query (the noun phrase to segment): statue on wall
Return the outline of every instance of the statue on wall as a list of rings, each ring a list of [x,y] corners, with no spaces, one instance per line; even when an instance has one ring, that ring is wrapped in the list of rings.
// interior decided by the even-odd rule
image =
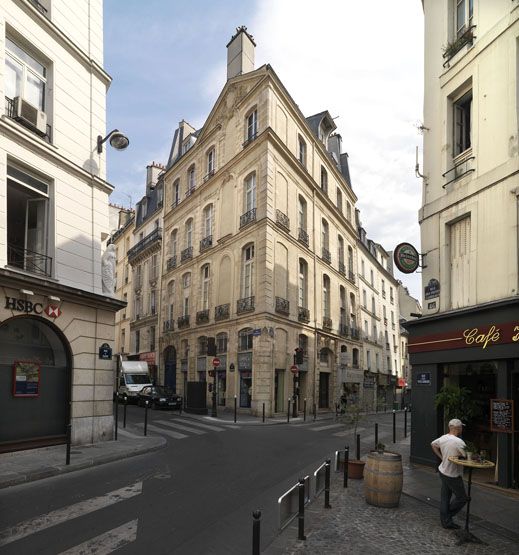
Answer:
[[[101,268],[102,288],[103,294],[113,296],[115,292],[115,275],[116,263],[115,244],[109,244],[102,256],[101,261]]]

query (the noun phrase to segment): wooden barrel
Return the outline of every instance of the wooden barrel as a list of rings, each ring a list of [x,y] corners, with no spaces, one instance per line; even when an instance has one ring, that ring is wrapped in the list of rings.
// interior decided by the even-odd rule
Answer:
[[[400,454],[387,452],[380,453],[372,450],[367,457],[367,463],[364,470],[364,481],[365,497],[368,504],[380,507],[389,508],[398,506],[402,490],[403,478],[402,459]]]

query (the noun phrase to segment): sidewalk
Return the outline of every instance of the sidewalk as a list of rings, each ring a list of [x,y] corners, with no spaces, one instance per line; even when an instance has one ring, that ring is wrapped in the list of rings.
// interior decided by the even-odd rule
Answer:
[[[297,541],[297,519],[275,539],[273,543],[262,553],[269,555],[284,555],[327,553],[337,555],[345,553],[354,554],[388,553],[403,554],[430,553],[519,554],[519,534],[516,526],[519,521],[519,493],[511,490],[499,490],[472,483],[470,531],[489,545],[465,544],[457,547],[457,538],[453,531],[441,528],[439,518],[440,481],[434,470],[409,463],[409,438],[388,448],[402,455],[404,474],[403,494],[398,508],[384,509],[371,506],[364,501],[363,480],[349,480],[347,489],[343,489],[341,473],[332,473],[332,480],[330,502],[333,509],[324,509],[324,494],[312,501],[305,512],[305,525],[306,541]],[[464,511],[455,519],[460,525],[464,524]]]
[[[268,425],[287,424],[287,413],[283,416],[269,417],[265,417],[265,422],[263,422],[262,416],[256,416],[246,413],[242,413],[238,412],[236,416],[236,425],[259,425],[263,426]],[[217,413],[217,417],[211,417],[211,409],[209,406],[207,415],[203,415],[191,413],[185,411],[181,412],[183,416],[198,419],[204,421],[210,421],[215,423],[219,422],[222,424],[234,424],[234,410],[226,407],[218,407]],[[335,412],[324,412],[316,414],[316,421],[325,420],[329,420],[335,418]],[[293,418],[291,412],[289,422],[292,423],[300,423],[304,422],[304,417],[302,412],[298,412],[298,417]],[[306,413],[306,422],[311,423],[313,420],[313,414]]]
[[[123,430],[119,429],[118,440],[102,442],[90,445],[71,446],[70,465],[66,465],[66,445],[59,445],[48,447],[0,454],[0,489],[19,484],[79,470],[135,456],[162,448],[166,443],[165,438],[154,436],[137,436]]]

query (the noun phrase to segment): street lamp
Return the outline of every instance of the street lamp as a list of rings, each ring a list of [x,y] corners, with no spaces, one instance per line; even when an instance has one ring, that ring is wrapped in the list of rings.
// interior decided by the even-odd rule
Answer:
[[[114,129],[103,138],[101,135],[98,135],[97,140],[97,151],[100,155],[103,151],[103,145],[108,139],[110,144],[114,149],[119,150],[123,150],[127,148],[129,144],[129,139],[121,132],[117,129]]]

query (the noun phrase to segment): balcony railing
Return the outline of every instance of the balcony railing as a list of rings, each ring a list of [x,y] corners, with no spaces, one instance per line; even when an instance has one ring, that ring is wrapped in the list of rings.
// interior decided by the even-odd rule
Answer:
[[[187,248],[181,251],[181,263],[182,263],[193,258],[193,247],[187,247]]]
[[[346,275],[346,270],[345,265],[344,263],[339,261],[339,273],[343,275]]]
[[[177,257],[178,256],[174,255],[167,260],[167,269],[168,271],[175,268],[177,265]]]
[[[174,331],[174,321],[172,320],[167,320],[163,322],[163,330],[165,333]]]
[[[32,5],[41,13],[46,16],[48,16],[48,10],[37,0],[29,0]]]
[[[308,234],[305,229],[301,228],[299,228],[298,231],[298,240],[304,244],[308,247],[309,245],[309,238]]]
[[[212,235],[209,235],[205,237],[200,241],[200,250],[201,252],[211,247],[213,243],[213,240]]]
[[[190,326],[190,317],[189,315],[185,315],[178,318],[177,321],[178,328],[181,329],[186,328]]]
[[[186,191],[185,196],[186,198],[192,195],[194,192],[196,188],[194,184],[192,184]]]
[[[215,321],[219,321],[227,319],[230,317],[230,304],[224,304],[215,307]]]
[[[304,307],[298,307],[298,321],[301,322],[308,323],[310,320],[310,310]]]
[[[323,328],[326,329],[332,329],[333,325],[332,319],[328,317],[323,317]]]
[[[352,339],[359,340],[360,338],[360,332],[358,328],[352,327],[351,330],[351,335]]]
[[[275,311],[281,314],[288,315],[289,315],[290,310],[289,309],[289,301],[286,299],[279,297],[275,296]]]
[[[44,134],[23,121],[23,120],[18,118],[15,108],[15,100],[5,96],[5,112],[6,116],[17,121],[25,127],[44,139],[47,143],[52,143],[52,129],[51,125],[47,124],[46,127],[46,133]]]
[[[207,308],[206,310],[198,311],[196,314],[196,322],[197,324],[208,323],[209,321],[209,311]]]
[[[475,156],[471,156],[463,159],[464,160],[459,161],[449,170],[442,175],[446,181],[442,187],[445,188],[449,184],[466,175],[470,173],[475,171],[473,160],[475,160]]]
[[[210,179],[215,173],[215,169],[211,169],[203,178],[203,181],[204,183]]]
[[[329,250],[323,247],[322,250],[322,259],[329,264],[331,264],[331,254]]]
[[[254,303],[255,297],[253,296],[249,297],[243,298],[237,301],[237,313],[239,314],[248,312],[256,310],[255,309]]]
[[[290,220],[288,216],[278,209],[276,211],[276,224],[288,231],[290,230]]]
[[[243,144],[242,147],[244,148],[247,146],[257,138],[258,134],[257,130],[255,133],[248,135],[247,139],[246,140]]]
[[[256,219],[256,208],[254,208],[241,215],[240,218],[240,228],[241,228],[255,221]]]
[[[162,237],[162,228],[155,228],[153,231],[136,244],[135,246],[128,250],[127,254],[128,260],[130,263],[140,254],[148,248],[160,241]]]
[[[353,271],[351,270],[349,270],[348,273],[348,280],[352,283],[354,284],[355,282],[355,276]]]
[[[443,65],[445,67],[451,58],[458,52],[467,44],[472,44],[474,38],[476,38],[474,34],[475,25],[468,26],[470,27],[465,26],[459,31],[456,39],[449,43],[447,45],[444,49],[443,58],[445,58]]]
[[[50,277],[52,273],[52,258],[40,253],[35,252],[12,245],[8,245],[7,254],[7,265],[19,268],[31,273],[42,275]]]
[[[349,327],[345,324],[341,323],[340,325],[339,323],[339,334],[342,336],[347,337],[349,334]]]

